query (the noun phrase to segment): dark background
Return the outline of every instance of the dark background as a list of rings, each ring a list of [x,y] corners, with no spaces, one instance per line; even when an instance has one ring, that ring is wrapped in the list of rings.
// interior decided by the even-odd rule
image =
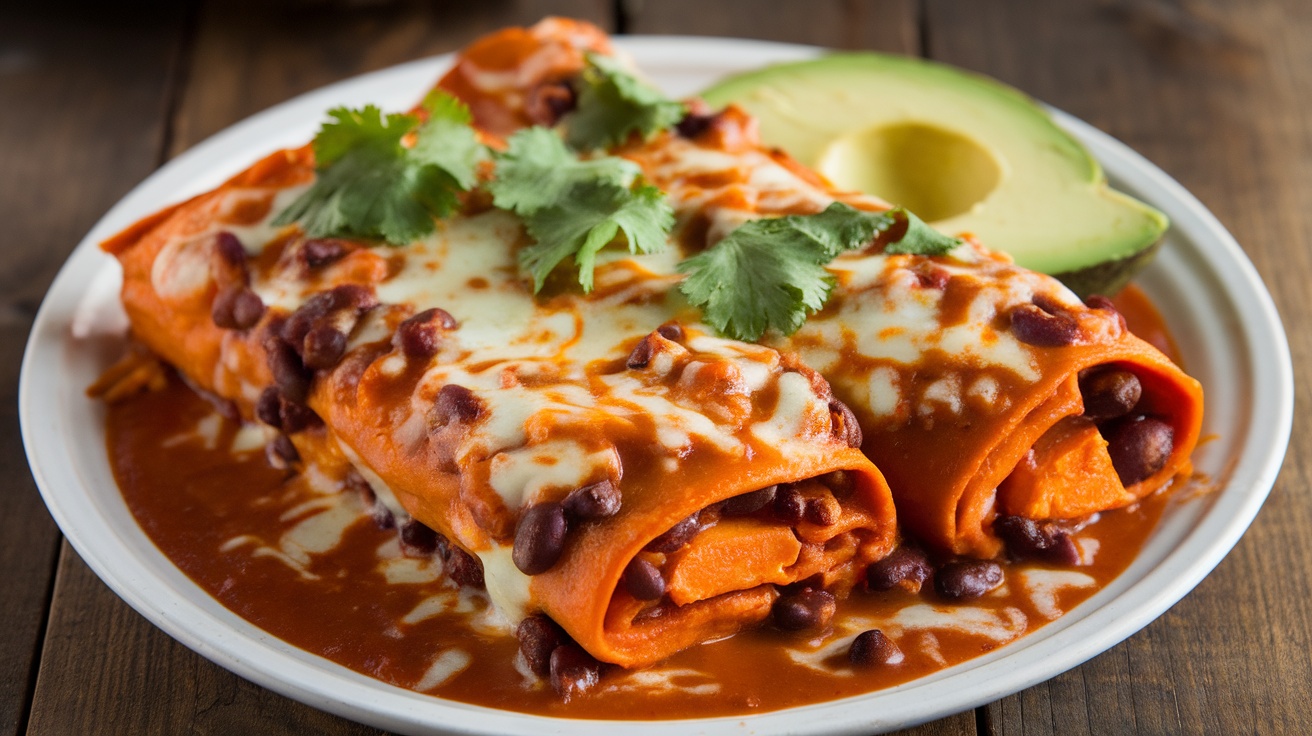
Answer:
[[[1290,330],[1300,401],[1307,406],[1309,335],[1300,323],[1311,302],[1307,216],[1312,204],[1312,4],[1296,0],[1072,0],[1068,1],[822,0],[778,4],[745,0],[562,0],[555,2],[209,1],[68,3],[0,1],[0,327],[0,734],[288,733],[363,734],[378,732],[291,702],[220,669],[168,638],[114,596],[63,541],[34,488],[19,439],[16,398],[22,346],[44,291],[67,254],[105,210],[170,157],[256,111],[344,77],[459,48],[480,33],[554,13],[590,19],[612,32],[737,36],[917,54],[991,74],[1096,125],[1143,153],[1194,192],[1238,238],[1273,292]],[[1309,469],[1312,447],[1299,414],[1289,457],[1266,507],[1238,546],[1194,592],[1141,633],[1077,669],[1001,701],[913,730],[916,734],[1312,733],[1312,640]]]

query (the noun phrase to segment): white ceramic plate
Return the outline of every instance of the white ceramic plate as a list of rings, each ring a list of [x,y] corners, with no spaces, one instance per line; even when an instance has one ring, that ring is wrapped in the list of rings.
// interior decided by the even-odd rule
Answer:
[[[40,310],[24,357],[19,408],[27,454],[48,507],[70,542],[97,574],[129,604],[173,637],[220,665],[254,682],[323,710],[402,733],[614,734],[616,723],[543,718],[451,702],[399,689],[304,652],[256,628],[212,599],[170,563],[137,526],[117,489],[106,458],[103,409],[82,392],[123,346],[115,334],[119,269],[96,243],[164,205],[211,188],[264,154],[309,140],[330,106],[377,103],[390,110],[410,107],[451,62],[443,56],[365,75],[301,96],[237,124],[176,158],[132,191],[92,229],[60,272]],[[1078,120],[1057,112],[1057,119],[1090,147],[1118,187],[1163,209],[1174,222],[1165,247],[1139,281],[1159,306],[1183,350],[1186,364],[1208,392],[1204,434],[1216,436],[1195,452],[1196,467],[1219,481],[1220,491],[1174,507],[1131,567],[1112,584],[1063,617],[1025,638],[974,660],[902,686],[853,698],[755,716],[623,724],[629,733],[867,733],[904,727],[993,701],[1078,665],[1142,628],[1190,591],[1235,544],[1267,497],[1285,452],[1292,420],[1292,372],[1287,341],[1269,295],[1239,246],[1209,212],[1175,181],[1134,152]],[[821,53],[815,48],[736,40],[648,37],[619,40],[650,78],[674,96],[688,95],[726,74]],[[74,321],[91,334],[75,339]]]

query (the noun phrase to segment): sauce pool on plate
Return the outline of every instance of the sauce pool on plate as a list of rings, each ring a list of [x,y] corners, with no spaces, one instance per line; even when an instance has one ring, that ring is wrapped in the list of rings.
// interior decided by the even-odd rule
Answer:
[[[228,421],[175,377],[165,387],[109,406],[109,449],[115,473],[129,508],[156,546],[199,586],[241,617],[291,644],[381,681],[448,699],[521,712],[585,718],[662,719],[747,714],[836,699],[896,685],[980,656],[1036,630],[1089,598],[1130,564],[1167,505],[1166,494],[1157,494],[1130,508],[1104,513],[1072,535],[1082,562],[1072,568],[1032,562],[1003,564],[1004,584],[982,598],[957,603],[938,596],[929,584],[916,594],[900,588],[879,592],[857,591],[840,603],[833,625],[815,635],[783,632],[768,624],[726,639],[692,647],[655,666],[632,671],[608,666],[596,688],[567,702],[525,665],[512,628],[496,613],[483,592],[457,586],[444,575],[439,556],[402,547],[397,530],[378,521],[367,498],[347,485],[315,474],[276,469],[266,458],[264,432]],[[896,664],[853,665],[848,656],[852,640],[869,629],[879,629],[903,655]],[[1160,319],[1140,292],[1116,300],[1132,325],[1148,334],[1167,335]]]

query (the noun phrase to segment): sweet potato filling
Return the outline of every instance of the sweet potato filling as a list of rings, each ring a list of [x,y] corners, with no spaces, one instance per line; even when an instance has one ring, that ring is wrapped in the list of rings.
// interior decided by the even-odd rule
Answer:
[[[792,578],[787,569],[796,562],[801,550],[801,544],[791,527],[781,522],[748,517],[723,520],[699,533],[668,565],[668,596],[677,605],[708,599],[724,593],[753,588],[765,584],[787,584]]]
[[[998,488],[998,503],[1003,514],[1039,520],[1080,518],[1099,511],[1132,503],[1136,499],[1122,485],[1108,452],[1108,443],[1094,422],[1081,415],[1062,419],[1043,434],[1012,472]]]

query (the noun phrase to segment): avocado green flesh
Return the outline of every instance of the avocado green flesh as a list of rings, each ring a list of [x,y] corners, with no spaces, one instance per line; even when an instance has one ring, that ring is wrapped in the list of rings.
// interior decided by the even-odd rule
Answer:
[[[1112,293],[1146,263],[1168,225],[1163,213],[1108,187],[1100,166],[1075,138],[1058,127],[1041,107],[1016,90],[989,79],[925,60],[876,54],[836,54],[810,61],[769,67],[720,81],[701,95],[714,107],[736,102],[758,118],[764,143],[783,148],[803,163],[823,173],[841,188],[865,191],[912,210],[937,229],[952,234],[971,233],[990,248],[1010,253],[1020,265],[1060,277],[1078,293]]]

